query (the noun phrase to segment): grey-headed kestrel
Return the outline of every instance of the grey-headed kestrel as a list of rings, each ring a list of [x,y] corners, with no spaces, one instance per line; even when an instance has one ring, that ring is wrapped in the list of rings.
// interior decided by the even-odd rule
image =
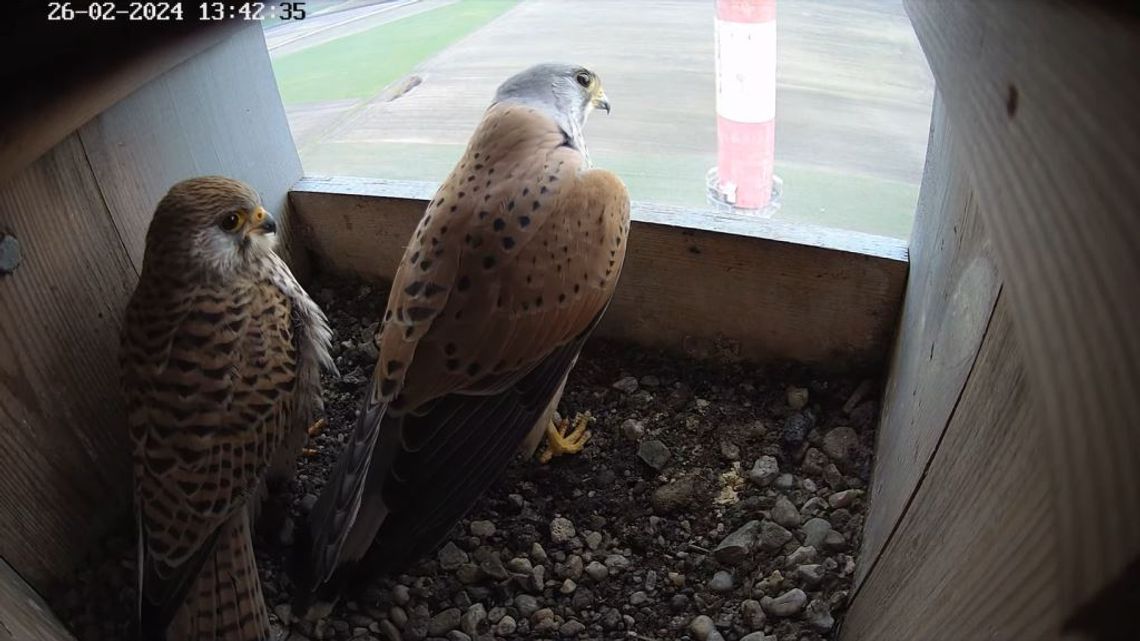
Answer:
[[[569,371],[611,299],[624,261],[630,205],[627,189],[615,174],[591,167],[581,129],[593,108],[610,108],[599,77],[585,67],[562,64],[540,64],[503,82],[461,159],[430,202],[395,275],[378,341],[380,354],[355,429],[309,518],[309,540],[298,573],[298,606],[304,609],[313,593],[327,604],[345,582],[395,570],[436,546],[517,453],[532,455],[545,432],[553,454],[577,451],[587,435],[583,420],[572,429],[551,423]]]
[[[225,177],[204,177],[177,183],[159,203],[147,234],[143,271],[127,310],[122,341],[123,382],[134,449],[135,496],[139,538],[139,627],[143,641],[259,641],[270,638],[269,624],[252,549],[249,514],[267,470],[291,470],[311,418],[320,408],[319,368],[332,366],[328,351],[331,334],[325,317],[274,251],[276,224],[249,186]]]

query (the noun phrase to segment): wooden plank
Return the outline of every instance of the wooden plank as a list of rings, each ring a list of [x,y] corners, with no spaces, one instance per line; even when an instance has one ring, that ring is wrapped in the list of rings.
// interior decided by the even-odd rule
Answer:
[[[280,220],[286,246],[289,229],[287,190],[301,175],[301,167],[274,78],[260,25],[244,27],[217,45],[170,71],[90,121],[79,134],[107,203],[136,267],[141,269],[146,230],[156,204],[174,182],[199,175],[224,174],[247,182],[260,192],[267,206]]]
[[[1060,606],[1059,543],[1051,514],[1052,490],[1046,444],[1039,430],[1041,422],[1013,319],[1011,300],[1001,293],[973,372],[949,426],[912,504],[875,567],[856,594],[840,633],[843,640],[921,639],[925,641],[975,639],[1019,641],[1056,638],[1064,611]]]
[[[865,528],[855,585],[862,582],[917,489],[962,390],[979,349],[1000,287],[1000,280],[952,128],[947,121],[940,97],[936,95],[924,178],[917,209],[911,249],[911,266],[899,331],[883,401],[871,494],[871,509]]]
[[[69,573],[108,518],[120,515],[129,502],[128,447],[118,385],[117,359],[119,323],[137,276],[116,232],[76,135],[71,136],[24,171],[0,185],[0,228],[19,239],[24,260],[14,272],[0,278],[0,307],[5,317],[0,326],[0,554],[38,591]]]
[[[29,164],[91,118],[151,80],[226,37],[238,28],[237,22],[203,25],[195,21],[181,23],[134,22],[119,20],[109,23],[90,22],[82,18],[72,23],[52,23],[47,20],[47,2],[18,9],[28,14],[23,21],[7,15],[4,36],[0,38],[0,51],[4,52],[4,86],[22,88],[11,93],[0,107],[0,181],[5,179]]]
[[[1134,14],[1109,14],[1105,3],[935,2],[908,0],[906,4],[961,143],[986,227],[990,233],[1043,423],[1039,427],[1050,446],[1046,452],[1053,474],[1053,513],[1061,554],[1060,583],[1066,604],[1086,602],[1140,555],[1140,380],[1140,332],[1135,331],[1140,302],[1134,291],[1140,279],[1140,218],[1135,213],[1140,194],[1140,123],[1134,112],[1140,101],[1140,24]]]
[[[712,351],[754,359],[790,359],[828,365],[880,363],[893,333],[906,276],[906,260],[884,240],[876,255],[824,247],[819,234],[813,244],[763,236],[766,226],[731,223],[748,234],[723,232],[726,219],[689,212],[668,224],[661,222],[669,213],[660,211],[647,216],[645,207],[634,212],[625,270],[614,299],[598,333],[651,346],[672,347],[685,346],[695,354]],[[307,242],[326,268],[390,280],[407,241],[426,204],[421,198],[383,198],[383,184],[337,179],[302,180],[290,195],[305,231]]]
[[[73,637],[56,618],[43,600],[4,560],[0,559],[0,641],[75,641]]]

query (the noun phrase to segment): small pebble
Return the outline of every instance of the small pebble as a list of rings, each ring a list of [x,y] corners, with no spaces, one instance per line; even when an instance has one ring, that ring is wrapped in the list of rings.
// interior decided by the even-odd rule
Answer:
[[[469,562],[469,557],[467,553],[462,550],[452,541],[448,541],[437,553],[437,559],[441,568],[445,571],[451,572],[456,570],[465,563]]]
[[[794,410],[802,410],[807,404],[809,396],[808,390],[804,388],[789,386],[786,392],[786,400],[789,407]]]
[[[523,617],[530,618],[539,610],[537,600],[533,596],[526,594],[520,594],[515,597],[515,606]]]
[[[470,527],[471,535],[481,538],[488,538],[494,535],[496,531],[496,527],[493,522],[486,520],[479,520],[471,522]]]
[[[636,606],[642,605],[648,602],[649,599],[647,593],[643,591],[635,591],[630,595],[629,600],[629,604]]]
[[[651,503],[655,511],[661,514],[669,514],[689,505],[697,490],[695,478],[685,477],[658,488],[651,498]]]
[[[729,441],[722,441],[720,444],[720,451],[722,456],[729,461],[736,461],[740,459],[741,451],[739,446]]]
[[[797,527],[801,524],[802,518],[799,512],[793,503],[786,496],[779,496],[771,511],[771,519],[782,526],[789,528]]]
[[[476,603],[467,609],[461,617],[460,627],[466,634],[474,636],[480,633],[483,624],[487,619],[487,612],[483,603]]]
[[[626,394],[631,394],[637,391],[639,384],[637,378],[631,376],[627,376],[620,379],[613,384],[612,387]]]
[[[698,641],[708,641],[709,637],[715,630],[715,626],[713,620],[709,617],[705,615],[699,615],[693,618],[689,625],[689,630]]]
[[[815,561],[817,554],[816,548],[808,546],[801,546],[787,556],[786,563],[789,567],[812,563]]]
[[[585,568],[585,573],[592,579],[599,582],[605,580],[609,574],[609,569],[603,564],[597,561],[591,561]]]
[[[781,433],[781,437],[786,444],[794,446],[803,442],[808,434],[814,426],[814,419],[811,414],[805,411],[800,411],[788,416],[783,423]]]
[[[444,635],[451,630],[458,628],[461,620],[461,611],[457,608],[449,608],[431,617],[428,627],[428,634],[432,636],[440,636]]]
[[[805,618],[808,623],[818,630],[823,631],[829,631],[834,626],[835,622],[830,610],[830,607],[827,601],[823,599],[814,599],[807,607],[805,613]]]
[[[848,507],[863,494],[863,490],[853,489],[833,493],[828,499],[828,503],[833,509],[844,508]]]
[[[561,517],[556,517],[550,523],[550,532],[551,540],[557,544],[563,544],[567,542],[575,536],[576,532],[574,524],[568,519]]]
[[[761,523],[758,540],[759,544],[763,549],[771,551],[779,550],[785,544],[793,538],[792,533],[782,526],[772,521],[766,520]]]
[[[623,436],[628,439],[634,441],[639,441],[645,435],[646,429],[643,422],[633,419],[626,419],[622,424],[621,429]]]
[[[712,591],[718,593],[725,593],[731,591],[735,586],[734,578],[730,572],[722,570],[716,572],[708,584],[708,588]]]
[[[806,585],[810,587],[815,586],[823,580],[825,573],[823,566],[816,564],[805,564],[797,567],[795,571],[796,576]]]
[[[756,460],[748,474],[750,480],[761,487],[765,487],[770,484],[776,479],[779,474],[779,466],[777,460],[771,456],[762,456]]]
[[[573,638],[578,636],[587,629],[584,624],[576,620],[569,620],[562,625],[559,629],[559,633],[563,637]]]
[[[742,602],[740,608],[741,620],[746,629],[755,630],[762,630],[766,622],[766,616],[760,603],[753,599],[747,599]]]
[[[656,470],[662,470],[671,458],[671,453],[666,445],[660,440],[653,439],[641,442],[638,448],[638,457],[648,465]]]
[[[749,558],[758,534],[762,528],[761,522],[753,520],[747,523],[723,539],[713,551],[715,559],[724,565],[736,565],[742,563]]]
[[[514,618],[508,615],[504,615],[495,625],[495,632],[497,636],[506,637],[514,634],[517,628],[516,622]]]
[[[817,550],[822,549],[824,541],[832,530],[830,522],[822,518],[817,517],[808,520],[802,527],[805,534],[803,545],[807,547],[812,547]]]
[[[760,602],[763,608],[768,615],[779,617],[789,617],[797,615],[802,611],[807,600],[807,597],[803,590],[795,588],[775,598],[767,597],[762,598]]]
[[[847,461],[851,453],[859,447],[859,436],[851,427],[836,427],[825,434],[820,447],[827,456],[836,461]]]
[[[783,473],[778,476],[775,481],[775,486],[777,489],[786,491],[792,489],[795,485],[795,477],[789,473]]]

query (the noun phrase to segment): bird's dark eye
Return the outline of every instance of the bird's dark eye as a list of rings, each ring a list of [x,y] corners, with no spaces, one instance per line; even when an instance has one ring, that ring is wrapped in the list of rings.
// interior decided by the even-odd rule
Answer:
[[[585,71],[581,71],[576,76],[576,82],[583,87],[588,87],[591,81],[591,77],[589,73]]]
[[[241,215],[237,212],[232,212],[225,215],[220,218],[218,224],[221,229],[227,232],[232,232],[238,229],[241,222]]]

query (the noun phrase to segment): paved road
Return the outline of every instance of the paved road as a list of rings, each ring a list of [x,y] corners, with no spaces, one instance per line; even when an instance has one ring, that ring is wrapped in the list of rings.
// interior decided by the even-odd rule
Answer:
[[[439,180],[458,155],[500,81],[512,73],[540,60],[569,60],[589,66],[601,75],[615,109],[611,115],[595,114],[586,131],[593,157],[627,176],[636,197],[652,199],[654,190],[669,193],[665,199],[694,205],[703,199],[704,171],[715,163],[715,128],[713,2],[691,0],[524,0],[520,5],[420,65],[415,72],[423,82],[397,100],[377,99],[343,113],[321,133],[321,140],[299,140],[310,173],[349,173]],[[899,0],[780,0],[778,4],[777,117],[777,164],[822,176],[863,177],[884,184],[902,184],[911,200],[920,179],[928,131],[933,82]],[[295,110],[294,119],[303,119],[302,110]]]

